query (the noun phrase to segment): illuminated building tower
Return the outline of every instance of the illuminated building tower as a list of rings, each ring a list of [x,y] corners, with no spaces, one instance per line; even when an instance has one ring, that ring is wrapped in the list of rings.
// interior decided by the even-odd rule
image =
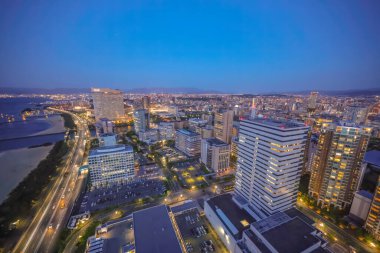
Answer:
[[[96,121],[98,121],[102,118],[107,118],[113,121],[125,118],[125,115],[123,97],[122,91],[105,88],[92,88],[91,90],[92,100],[93,98],[94,112]]]
[[[369,211],[369,212],[365,225],[365,229],[370,233],[373,235],[376,240],[380,240],[380,179],[376,188],[375,194]]]
[[[215,113],[214,128],[214,133],[216,138],[229,144],[230,144],[232,135],[233,114],[233,110],[220,110],[219,112]]]
[[[150,98],[149,96],[145,96],[142,98],[143,108],[144,109],[149,111],[150,107]]]
[[[132,180],[134,177],[134,155],[132,146],[120,145],[114,145],[112,146],[105,146],[95,149],[91,150],[88,158],[89,170],[90,175],[91,185],[97,187],[101,187],[109,185],[123,183]]]
[[[313,159],[311,169],[311,177],[309,187],[309,193],[325,206],[333,206],[343,208],[351,204],[355,193],[357,191],[363,171],[362,167],[362,163],[371,133],[371,128],[361,128],[346,124],[341,125],[329,124],[325,124],[321,132],[316,152]]]
[[[251,119],[255,119],[256,117],[256,112],[257,114],[256,109],[255,98],[252,98],[251,112],[250,117]]]
[[[138,135],[139,132],[145,132],[148,128],[149,130],[150,118],[149,113],[147,110],[143,109],[139,109],[139,110],[134,111],[133,115],[134,121],[134,125],[135,131]]]
[[[258,219],[266,217],[280,211],[283,211],[295,206],[300,178],[303,165],[303,159],[308,131],[309,128],[303,124],[287,121],[281,121],[258,118],[254,120],[244,120],[240,122],[238,153],[236,176],[235,191],[236,197],[246,210]]]
[[[308,104],[308,111],[310,112],[314,112],[316,110],[317,104],[318,92],[311,92],[309,97]]]

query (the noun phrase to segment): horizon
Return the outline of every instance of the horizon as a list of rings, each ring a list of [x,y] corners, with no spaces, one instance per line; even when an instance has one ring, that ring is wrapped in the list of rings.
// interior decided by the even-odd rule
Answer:
[[[28,88],[37,87],[74,88],[82,86],[106,86],[119,89],[156,88],[162,87],[175,88],[192,87],[229,93],[284,92],[303,90],[339,90],[360,88],[367,89],[380,87],[380,51],[378,47],[380,39],[376,24],[380,23],[380,2],[365,3],[352,1],[342,3],[332,2],[328,4],[307,2],[297,3],[287,3],[280,1],[276,5],[260,1],[247,1],[233,2],[227,1],[202,3],[197,1],[183,2],[170,1],[142,3],[138,1],[105,3],[97,0],[90,5],[69,0],[62,3],[41,2],[35,3],[5,1],[0,4],[0,32],[5,35],[0,40],[0,87],[19,87]]]

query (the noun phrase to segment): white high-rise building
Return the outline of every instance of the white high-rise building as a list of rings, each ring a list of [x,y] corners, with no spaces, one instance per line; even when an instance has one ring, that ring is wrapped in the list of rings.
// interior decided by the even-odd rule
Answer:
[[[92,186],[99,187],[115,184],[126,182],[132,180],[134,177],[134,155],[133,148],[130,146],[122,145],[118,145],[110,146],[106,146],[91,150],[88,158],[90,178]]]
[[[105,88],[92,88],[91,91],[93,101],[95,118],[97,122],[102,118],[107,118],[113,121],[124,118],[125,116],[124,104],[123,99],[123,95],[122,91]]]
[[[236,177],[235,192],[235,197],[236,203],[243,207],[257,219],[264,218],[277,212],[286,210],[294,206],[296,202],[299,183],[303,162],[304,153],[307,137],[308,127],[302,124],[288,121],[280,121],[258,118],[254,120],[244,120],[240,122],[239,143]]]

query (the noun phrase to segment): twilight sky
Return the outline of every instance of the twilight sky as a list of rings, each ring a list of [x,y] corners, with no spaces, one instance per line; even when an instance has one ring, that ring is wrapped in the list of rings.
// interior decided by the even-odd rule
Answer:
[[[140,0],[96,1],[65,0],[61,1],[41,1],[1,0],[0,5],[0,86],[17,87],[87,87],[96,86],[126,89],[146,87],[191,87],[228,92],[262,92],[308,90],[312,89],[330,90],[380,87],[380,1],[376,0],[296,0],[292,1],[216,0],[164,0],[148,1]]]

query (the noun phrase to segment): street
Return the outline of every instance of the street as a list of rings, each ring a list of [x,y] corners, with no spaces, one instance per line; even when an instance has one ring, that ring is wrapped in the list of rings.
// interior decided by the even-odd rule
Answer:
[[[54,109],[55,111],[68,113],[72,115],[75,121],[77,121],[78,135],[75,139],[75,142],[69,154],[67,155],[64,167],[61,171],[49,193],[45,199],[41,208],[30,223],[13,250],[14,253],[23,252],[51,252],[59,233],[66,225],[75,201],[80,193],[81,185],[84,181],[83,178],[78,177],[78,169],[82,163],[85,150],[85,143],[86,137],[89,133],[85,122],[75,115],[68,112]]]

